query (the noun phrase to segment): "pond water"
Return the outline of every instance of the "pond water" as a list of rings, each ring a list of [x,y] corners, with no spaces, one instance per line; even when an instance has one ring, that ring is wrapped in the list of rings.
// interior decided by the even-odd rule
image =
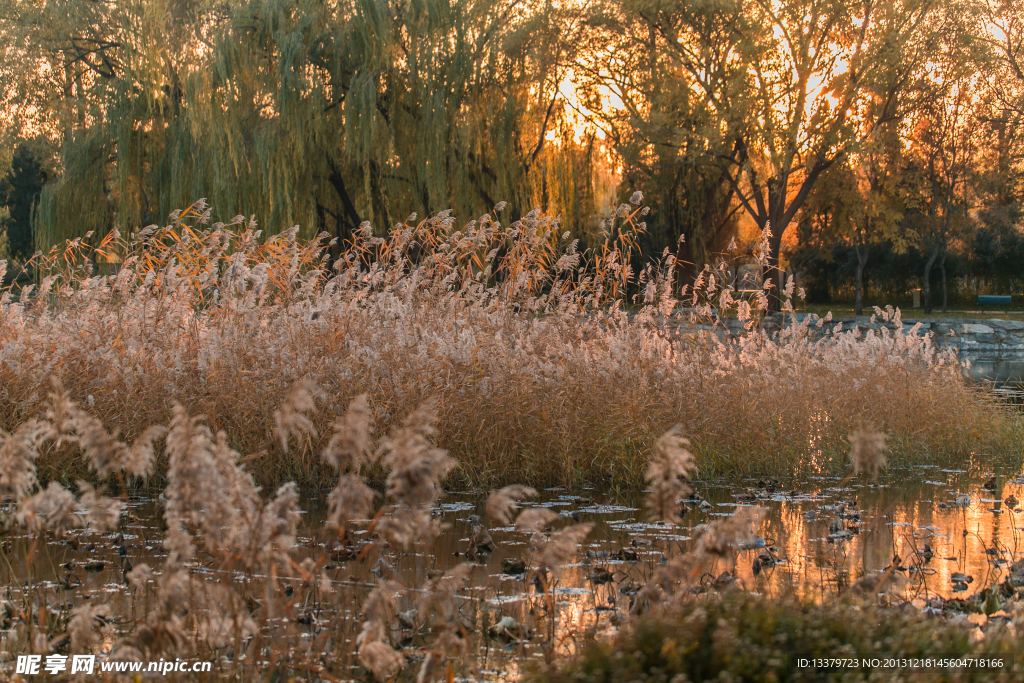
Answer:
[[[790,483],[772,481],[696,482],[681,525],[648,524],[637,500],[602,500],[599,495],[550,490],[525,505],[544,506],[559,514],[563,523],[592,522],[595,528],[547,595],[520,573],[519,561],[531,562],[531,537],[510,527],[487,527],[494,551],[471,554],[478,565],[457,598],[470,630],[470,652],[458,671],[465,680],[515,680],[531,659],[572,655],[586,640],[612,633],[628,612],[636,591],[668,556],[691,550],[707,524],[734,512],[738,506],[759,506],[766,511],[755,540],[732,561],[721,560],[693,582],[708,589],[733,581],[746,590],[772,595],[790,592],[816,599],[837,595],[865,577],[889,571],[899,596],[926,610],[958,598],[969,600],[985,587],[1001,581],[1024,554],[1024,513],[1016,500],[1024,498],[1024,476],[1018,471],[991,471],[977,461],[962,469],[920,467],[893,476],[886,484],[818,477]],[[122,534],[74,534],[37,546],[14,530],[3,540],[5,601],[17,606],[28,593],[66,607],[87,600],[108,603],[113,614],[108,647],[145,612],[125,587],[124,570],[144,561],[158,570],[163,557],[158,501],[146,498],[132,498]],[[359,548],[370,545],[366,531],[354,535],[354,554],[334,544],[324,532],[321,508],[312,502],[304,514],[299,541],[305,552],[331,557],[326,571],[343,595],[322,612],[315,608],[300,627],[303,637],[327,647],[350,649],[358,629],[360,607],[370,588],[383,576],[395,577],[408,586],[421,585],[426,577],[466,560],[474,527],[484,511],[480,494],[445,495],[435,514],[449,527],[432,546],[410,554],[387,548],[359,557]],[[200,554],[191,571],[194,580],[225,581],[240,580],[217,570]],[[409,632],[407,657],[416,660],[418,634]],[[11,629],[9,616],[1,628]]]
[[[989,383],[995,386],[1019,390],[1024,389],[1024,353],[1018,352],[1003,353],[991,352],[979,352],[969,353],[961,352],[959,359],[970,362],[964,373],[969,380]]]

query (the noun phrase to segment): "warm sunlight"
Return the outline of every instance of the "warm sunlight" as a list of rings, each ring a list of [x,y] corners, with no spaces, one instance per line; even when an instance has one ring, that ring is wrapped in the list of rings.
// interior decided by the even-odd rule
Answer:
[[[216,683],[647,683],[776,682],[1004,683],[1024,679],[1024,484],[1024,7],[1020,0],[145,0],[17,0],[0,7],[0,587],[0,680]]]

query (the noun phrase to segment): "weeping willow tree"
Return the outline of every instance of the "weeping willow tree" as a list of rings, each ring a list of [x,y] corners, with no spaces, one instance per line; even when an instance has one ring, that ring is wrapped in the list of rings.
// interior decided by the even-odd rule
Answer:
[[[549,187],[573,180],[586,187],[590,171],[576,150],[544,143],[563,111],[558,87],[564,75],[567,12],[542,1],[442,0],[264,0],[245,3],[202,0],[67,0],[19,3],[0,14],[1,36],[17,47],[27,66],[6,79],[19,88],[40,73],[48,74],[43,123],[59,149],[59,175],[44,188],[35,216],[36,242],[40,247],[90,231],[127,230],[161,220],[171,211],[204,196],[223,220],[237,214],[256,214],[272,232],[298,223],[307,234],[324,229],[342,238],[367,219],[380,231],[414,212],[425,214],[449,208],[468,219],[506,200],[516,216],[535,206],[562,213],[561,201],[584,201],[565,214],[569,223],[594,212],[592,194],[552,193]]]

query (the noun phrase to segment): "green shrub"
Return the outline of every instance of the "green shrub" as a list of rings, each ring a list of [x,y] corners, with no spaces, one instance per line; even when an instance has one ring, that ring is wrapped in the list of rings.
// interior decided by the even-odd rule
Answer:
[[[771,599],[739,593],[730,595],[689,599],[669,616],[644,616],[612,641],[593,644],[565,668],[537,675],[537,683],[564,683],[570,681],[621,683],[676,683],[710,681],[998,681],[1021,680],[1012,663],[1021,644],[1012,629],[994,620],[987,625],[984,639],[972,635],[973,626],[962,626],[942,617],[927,617],[916,607],[884,607],[840,603],[811,605],[788,599]],[[1004,669],[904,669],[854,667],[828,670],[799,666],[799,658],[882,658],[886,655],[926,656],[937,655],[1004,654]]]

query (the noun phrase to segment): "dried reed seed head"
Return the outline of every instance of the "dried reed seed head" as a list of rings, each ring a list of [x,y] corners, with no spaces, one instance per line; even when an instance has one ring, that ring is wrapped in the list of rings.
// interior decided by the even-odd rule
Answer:
[[[154,572],[148,564],[141,563],[125,574],[125,577],[129,584],[136,589],[145,590],[150,582],[154,577]]]
[[[560,516],[546,508],[528,508],[521,511],[516,518],[515,523],[516,529],[523,532],[534,533],[540,532],[548,528]]]
[[[421,451],[418,457],[405,459],[401,467],[392,470],[386,481],[387,494],[402,504],[412,506],[427,506],[433,503],[441,493],[440,481],[455,464],[455,460],[447,456],[444,450],[429,448]]]
[[[133,443],[123,464],[124,469],[128,475],[145,479],[151,474],[155,455],[155,442],[164,437],[168,430],[164,425],[151,425],[145,429]]]
[[[428,399],[423,402],[409,415],[405,419],[384,442],[384,447],[388,451],[384,459],[386,464],[393,467],[401,464],[403,460],[415,456],[420,450],[430,446],[429,441],[436,433],[436,425],[438,418],[438,407],[436,399]]]
[[[698,556],[726,557],[732,555],[744,544],[752,541],[764,515],[764,509],[759,507],[740,507],[729,517],[717,519],[709,525],[699,540],[695,551]]]
[[[314,425],[307,415],[316,408],[315,399],[323,393],[311,379],[301,379],[292,385],[283,404],[274,414],[275,428],[274,432],[284,452],[288,453],[288,442],[291,437],[300,438],[305,435],[316,436],[317,432]]]
[[[442,654],[449,655],[456,655],[465,650],[466,646],[466,639],[462,636],[462,632],[450,625],[442,629],[435,639],[434,646],[434,650]]]
[[[677,524],[682,521],[681,513],[682,509],[680,501],[693,491],[689,486],[678,480],[668,480],[652,486],[645,500],[645,506],[647,510],[649,521]]]
[[[383,683],[391,679],[406,666],[406,661],[404,656],[385,643],[377,640],[365,644],[359,647],[358,658],[359,663],[372,674],[378,682]]]
[[[428,580],[421,591],[417,594],[417,605],[421,614],[425,614],[432,610],[438,617],[442,625],[449,624],[453,622],[458,614],[458,607],[455,600],[457,591],[466,584],[475,567],[474,563],[464,562],[452,568],[439,577]]]
[[[328,496],[328,522],[337,528],[345,527],[350,520],[368,519],[373,509],[373,503],[378,494],[363,481],[359,476],[343,474],[339,477],[339,481],[337,485]]]
[[[298,485],[294,482],[288,482],[277,489],[275,496],[266,507],[264,515],[264,524],[268,532],[268,542],[276,544],[279,549],[286,550],[291,550],[295,544],[295,536],[297,527],[301,517],[299,510],[299,496]]]
[[[438,449],[430,441],[436,432],[437,412],[437,402],[431,399],[421,404],[385,442],[386,453],[384,461],[391,469],[386,481],[386,493],[401,505],[413,507],[431,505],[440,493],[440,481],[456,463],[443,449]]]
[[[579,546],[589,534],[593,527],[592,523],[583,523],[567,527],[553,533],[548,541],[540,547],[537,557],[537,570],[550,572],[553,577],[557,578],[561,575],[563,566],[572,560]]]
[[[649,519],[674,524],[680,522],[680,513],[679,500],[689,494],[691,490],[684,480],[692,476],[696,471],[696,464],[692,454],[687,448],[690,443],[683,435],[682,425],[675,425],[656,441],[652,458],[646,474],[646,479],[651,488],[646,501]]]
[[[124,508],[124,503],[115,499],[104,497],[86,482],[79,480],[77,484],[80,493],[79,500],[79,505],[85,512],[85,520],[87,525],[98,531],[111,531],[117,529],[119,525],[119,520]]]
[[[232,644],[236,638],[247,639],[256,634],[259,629],[256,623],[248,613],[236,611],[228,614],[208,613],[198,620],[197,636],[209,646],[215,648],[223,648]]]
[[[506,525],[511,523],[513,516],[513,512],[519,509],[518,501],[524,498],[537,496],[537,491],[530,487],[519,485],[511,485],[494,492],[487,500],[485,504],[485,510],[490,517]]]
[[[252,479],[238,463],[239,455],[227,445],[225,435],[219,432],[215,441],[209,428],[201,423],[201,417],[190,417],[182,406],[175,404],[172,408],[173,416],[166,441],[168,458],[167,487],[165,491],[165,517],[168,527],[163,545],[182,559],[188,559],[195,552],[190,531],[194,530],[209,550],[215,552],[233,547],[250,547],[250,541],[264,552],[271,552],[270,539],[263,537],[252,540],[253,535],[264,534],[277,517],[266,519],[267,523],[255,529],[251,521],[263,506]]]
[[[80,520],[75,514],[77,502],[73,494],[56,482],[51,481],[46,489],[25,500],[20,503],[16,517],[17,521],[28,529],[29,533],[36,533],[49,529],[60,535],[67,529],[80,526]]]
[[[694,568],[700,563],[701,557],[698,553],[686,553],[673,556],[656,570],[651,578],[638,594],[635,613],[643,609],[649,608],[654,603],[661,602],[670,596],[677,594],[680,589],[685,587],[688,579],[694,575]]]
[[[373,417],[367,394],[361,394],[350,403],[344,416],[333,423],[331,439],[322,454],[322,459],[337,469],[343,470],[347,468],[357,472],[363,465],[368,463],[374,446],[372,434],[373,424]]]
[[[142,652],[150,658],[162,656],[171,657],[181,652],[189,640],[182,619],[178,614],[168,612],[157,616],[154,620],[137,625],[134,638],[128,639],[128,644]]]
[[[397,581],[387,580],[381,582],[367,597],[363,605],[361,612],[367,623],[384,623],[390,620],[397,599],[403,588]]]
[[[850,434],[848,438],[851,445],[850,458],[855,474],[866,473],[873,478],[877,478],[879,469],[885,467],[886,461],[885,456],[887,435],[875,429],[874,425],[866,421],[861,421],[857,430]]]
[[[92,467],[101,478],[105,478],[120,470],[130,460],[130,452],[127,445],[117,439],[115,435],[108,432],[100,420],[76,408],[74,421],[77,440]]]
[[[426,587],[431,591],[447,596],[454,596],[456,590],[464,584],[475,569],[476,565],[470,562],[463,562],[451,568],[441,576],[437,578],[429,580]]]
[[[334,587],[333,582],[328,573],[326,565],[325,567],[321,568],[320,574],[317,580],[317,588],[325,596],[333,593]]]
[[[55,376],[50,376],[49,381],[51,388],[47,395],[44,413],[45,421],[49,428],[47,438],[55,442],[59,446],[63,440],[73,437],[76,426],[75,422],[78,412],[77,406],[71,401],[69,392],[65,390],[61,381]]]
[[[45,423],[33,419],[22,424],[11,434],[0,429],[0,496],[5,495],[21,501],[35,489],[37,482],[35,461],[39,454],[38,449],[40,441],[46,432]]]
[[[375,528],[380,535],[394,545],[407,549],[418,542],[430,542],[439,535],[442,529],[439,521],[433,518],[429,507],[423,506],[417,506],[398,505],[392,507],[391,513],[378,519]]]
[[[71,617],[68,624],[68,633],[70,637],[71,649],[75,652],[83,653],[92,651],[101,641],[101,635],[99,631],[107,625],[110,614],[110,606],[103,604],[85,603],[71,610]]]
[[[159,600],[158,611],[164,615],[174,613],[180,610],[180,606],[188,600],[191,587],[189,571],[177,565],[169,559],[165,563],[157,583],[157,593]]]

